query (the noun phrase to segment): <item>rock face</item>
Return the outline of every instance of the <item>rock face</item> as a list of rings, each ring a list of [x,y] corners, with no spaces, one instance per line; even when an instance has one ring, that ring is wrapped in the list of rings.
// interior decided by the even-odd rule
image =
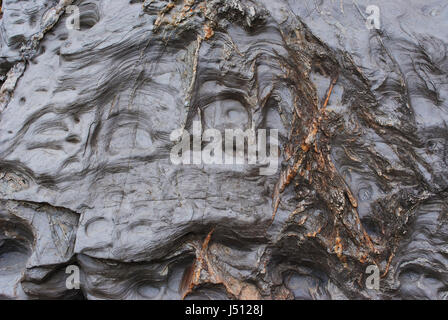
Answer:
[[[2,5],[0,75],[3,83],[0,93],[0,298],[177,299],[448,299],[448,126],[448,5],[445,0],[307,1],[278,0],[144,1],[131,0],[35,1],[4,0]],[[276,174],[259,175],[260,164],[222,165],[193,164],[175,165],[170,159],[172,131],[182,128],[192,133],[194,121],[200,121],[203,129],[279,130],[280,161]],[[80,271],[80,290],[68,289],[66,267],[75,265]],[[378,288],[370,286],[370,270],[379,271]],[[80,14],[76,29],[76,8]]]

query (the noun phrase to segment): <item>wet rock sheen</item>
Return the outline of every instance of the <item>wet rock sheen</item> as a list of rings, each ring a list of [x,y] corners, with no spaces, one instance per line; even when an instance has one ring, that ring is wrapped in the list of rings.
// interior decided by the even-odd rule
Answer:
[[[139,1],[135,0],[21,0],[2,1],[0,42],[0,298],[23,299],[448,299],[448,226],[447,222],[448,86],[448,6],[445,0],[378,0],[380,29],[366,27],[368,1],[218,0]],[[280,155],[279,168],[274,175],[259,175],[260,165],[175,165],[170,161],[171,133],[180,127],[192,133],[194,121],[200,121],[203,129],[278,129]],[[66,289],[66,268],[72,264],[80,269],[80,290]],[[368,266],[379,268],[379,290],[368,288]],[[72,4],[79,9],[79,29],[67,28],[75,11],[67,9]]]

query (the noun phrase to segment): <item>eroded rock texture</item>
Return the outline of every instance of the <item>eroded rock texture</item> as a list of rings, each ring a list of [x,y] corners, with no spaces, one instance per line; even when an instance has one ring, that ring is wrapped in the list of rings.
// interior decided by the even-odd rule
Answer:
[[[448,295],[447,153],[448,149],[448,62],[447,53],[448,5],[445,0],[308,1],[278,0],[144,1],[130,0],[32,1],[6,0],[2,2],[0,71],[2,79],[0,125],[0,297],[5,298],[174,299],[186,298],[229,299],[446,299]],[[277,175],[259,176],[259,165],[172,165],[169,156],[171,148],[170,133],[181,126],[191,131],[193,121],[201,121],[204,128],[279,129],[281,161]],[[81,290],[66,289],[66,266],[77,265],[81,272]],[[381,29],[366,28],[366,7],[371,4],[380,7]],[[65,8],[72,3],[80,9],[80,30],[67,28]],[[367,266],[376,264],[381,274],[379,290],[366,288]]]

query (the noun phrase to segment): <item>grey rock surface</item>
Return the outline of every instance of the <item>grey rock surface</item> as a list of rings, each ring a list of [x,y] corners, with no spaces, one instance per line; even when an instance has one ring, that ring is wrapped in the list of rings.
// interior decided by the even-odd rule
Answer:
[[[0,275],[0,298],[15,299],[448,299],[448,157],[448,32],[448,5],[446,1],[276,0],[146,1],[128,0],[32,1],[4,0],[0,25]],[[276,175],[259,175],[260,165],[174,165],[170,159],[171,133],[180,127],[192,132],[193,121],[201,121],[203,129],[278,129],[281,159]],[[67,266],[76,265],[81,272],[80,290],[66,288]],[[368,5],[379,7],[380,29],[366,27]],[[380,272],[380,289],[369,289],[367,267],[374,265]],[[72,14],[64,12],[69,5],[78,6],[80,29],[66,27]]]

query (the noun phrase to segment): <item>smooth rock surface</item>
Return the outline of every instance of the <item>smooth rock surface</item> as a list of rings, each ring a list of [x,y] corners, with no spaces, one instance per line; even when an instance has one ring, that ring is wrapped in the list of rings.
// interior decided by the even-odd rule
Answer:
[[[141,1],[133,0],[30,1],[4,0],[0,25],[0,75],[2,79],[0,121],[0,297],[8,299],[62,298],[123,299],[448,299],[448,166],[448,56],[448,4],[443,0],[422,1],[284,0]],[[192,132],[194,121],[201,121],[203,129],[278,129],[281,161],[275,175],[259,175],[260,165],[175,165],[170,161],[171,133],[180,127]],[[66,289],[66,267],[70,265],[78,266],[81,273],[80,290]],[[366,28],[366,6],[373,4],[380,8],[381,29]],[[80,11],[80,30],[67,28],[65,8],[73,3]],[[375,264],[381,273],[379,290],[366,288],[367,267]]]

